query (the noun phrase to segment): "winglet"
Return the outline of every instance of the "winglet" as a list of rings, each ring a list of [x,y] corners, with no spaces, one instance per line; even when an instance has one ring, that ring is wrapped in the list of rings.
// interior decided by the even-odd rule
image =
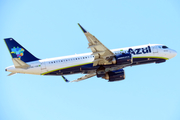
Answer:
[[[84,33],[87,33],[87,31],[78,23],[79,26]]]
[[[71,81],[67,80],[63,75],[62,78],[63,78],[65,82],[69,82]]]

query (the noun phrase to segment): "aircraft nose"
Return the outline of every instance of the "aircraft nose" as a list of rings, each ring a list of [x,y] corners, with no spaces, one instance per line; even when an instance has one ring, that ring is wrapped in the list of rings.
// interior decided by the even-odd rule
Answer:
[[[171,53],[173,58],[174,57],[177,55],[177,52],[174,50],[173,49]]]

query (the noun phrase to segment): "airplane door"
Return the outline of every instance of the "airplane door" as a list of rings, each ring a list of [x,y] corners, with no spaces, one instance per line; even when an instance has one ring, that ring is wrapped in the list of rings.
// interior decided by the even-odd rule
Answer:
[[[157,54],[158,52],[158,46],[154,46],[153,49],[153,54]]]
[[[46,66],[45,62],[42,62],[41,65],[41,71],[43,72],[47,72]]]

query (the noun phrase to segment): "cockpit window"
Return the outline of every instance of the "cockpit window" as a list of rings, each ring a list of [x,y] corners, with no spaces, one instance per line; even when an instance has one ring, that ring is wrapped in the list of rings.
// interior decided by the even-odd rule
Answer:
[[[162,46],[163,49],[169,48],[166,46]]]

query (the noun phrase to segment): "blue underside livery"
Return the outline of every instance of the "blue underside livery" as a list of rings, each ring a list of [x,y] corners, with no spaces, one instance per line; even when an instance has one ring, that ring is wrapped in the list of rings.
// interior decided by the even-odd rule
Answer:
[[[78,82],[95,76],[109,81],[110,82],[119,81],[125,79],[125,75],[124,68],[130,66],[152,63],[161,63],[176,56],[177,54],[176,50],[171,49],[164,45],[158,44],[152,44],[137,46],[122,48],[114,49],[110,50],[105,46],[93,35],[87,31],[79,24],[78,24],[81,29],[86,37],[88,41],[88,48],[90,48],[92,53],[77,54],[68,56],[64,56],[60,57],[44,59],[41,60],[35,57],[22,46],[12,38],[4,39],[7,46],[12,57],[12,62],[13,60],[14,65],[6,68],[5,71],[12,72],[7,76],[13,75],[17,73],[29,74],[40,75],[47,75],[61,76],[67,82]],[[77,73],[81,73],[85,75],[75,80],[70,81],[63,76],[64,75],[76,74]]]
[[[48,73],[42,74],[45,75],[61,75],[59,76],[71,74],[82,73],[82,72],[85,73],[89,71],[96,70],[101,66],[93,66],[93,63],[88,63],[90,64],[83,65],[72,67],[67,68],[63,69],[59,69]],[[128,65],[125,67],[130,66],[140,65],[142,64],[155,63],[153,62],[158,63],[165,62],[166,60],[162,58],[133,58],[133,64],[129,65]],[[117,67],[117,65],[105,65],[107,66],[103,66],[106,67]]]

